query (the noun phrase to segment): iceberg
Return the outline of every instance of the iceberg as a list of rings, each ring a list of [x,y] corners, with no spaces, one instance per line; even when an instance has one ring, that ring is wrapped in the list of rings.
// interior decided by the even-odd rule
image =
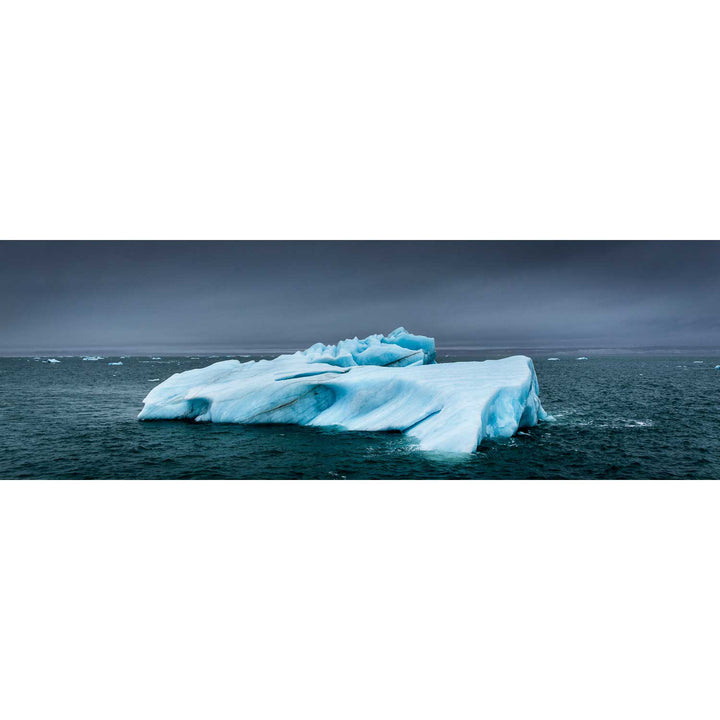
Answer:
[[[176,373],[149,391],[138,419],[253,424],[286,423],[318,427],[332,427],[349,431],[398,431],[412,438],[420,450],[472,453],[484,439],[509,438],[521,428],[534,426],[541,420],[551,419],[541,406],[537,379],[531,358],[523,356],[477,362],[435,363],[435,340],[398,329],[386,336],[373,335],[361,340],[355,338],[332,345],[315,344],[306,350],[258,361],[223,360],[205,367]]]
[[[123,362],[121,361],[117,361],[119,362],[109,362],[108,365],[113,366],[119,366],[123,365]]]
[[[54,364],[62,362],[54,358],[50,358],[47,360],[43,362]]]
[[[719,368],[720,370],[720,365],[716,365],[714,369],[718,370]]]
[[[550,357],[546,359],[549,361],[557,361],[560,359],[557,357]]]
[[[98,361],[104,359],[102,356],[85,356],[81,359],[84,361]]]
[[[588,360],[588,357],[583,356],[581,357],[576,358],[576,360],[582,361],[583,360]]]

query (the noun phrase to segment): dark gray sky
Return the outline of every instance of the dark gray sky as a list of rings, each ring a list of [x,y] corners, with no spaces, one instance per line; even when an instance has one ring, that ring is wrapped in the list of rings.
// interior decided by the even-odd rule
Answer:
[[[126,242],[11,242],[0,242],[0,353],[119,351],[200,351],[304,347],[316,341],[333,342],[342,338],[390,331],[400,324],[413,332],[434,336],[440,346],[463,345],[486,347],[545,347],[720,346],[720,242],[448,242],[213,242],[138,241]]]

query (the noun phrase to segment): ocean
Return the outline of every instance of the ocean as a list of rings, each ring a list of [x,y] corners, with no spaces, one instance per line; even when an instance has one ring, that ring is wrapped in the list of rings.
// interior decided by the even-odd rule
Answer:
[[[474,454],[460,457],[418,452],[410,439],[398,433],[356,433],[283,425],[248,426],[170,421],[140,422],[136,419],[148,390],[173,373],[208,365],[223,357],[108,357],[98,361],[56,356],[60,363],[52,364],[31,358],[0,358],[0,478],[59,479],[417,479],[573,479],[720,478],[720,369],[720,354],[658,353],[622,353],[583,351],[589,360],[576,360],[577,351],[523,351],[534,359],[543,407],[555,418],[503,441],[484,442]],[[448,350],[438,349],[438,362],[488,359],[502,356],[495,351]],[[269,355],[236,356],[239,360],[258,359]]]

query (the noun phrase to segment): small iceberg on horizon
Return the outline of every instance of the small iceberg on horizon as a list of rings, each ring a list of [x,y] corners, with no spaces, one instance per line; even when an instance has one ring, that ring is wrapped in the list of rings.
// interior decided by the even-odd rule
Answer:
[[[576,360],[580,361],[584,360],[588,360],[589,358],[585,356],[580,356],[582,357],[577,357]]]
[[[560,359],[557,357],[550,357],[546,359],[549,361],[557,361]]]
[[[84,361],[98,361],[104,359],[104,357],[102,356],[86,356],[82,357],[83,362]]]
[[[139,420],[177,420],[247,424],[286,423],[317,427],[332,427],[348,431],[398,431],[416,440],[418,449],[462,453],[472,453],[484,439],[510,438],[520,429],[551,419],[541,406],[537,379],[531,358],[519,355],[498,360],[436,363],[435,340],[398,329],[386,336],[378,334],[362,339],[343,340],[334,345],[315,344],[305,350],[267,360],[241,362],[236,359],[219,361],[206,367],[176,373],[152,389],[145,398]]]
[[[52,364],[56,364],[61,362],[61,361],[54,358],[49,358],[49,359],[42,361],[44,362]]]
[[[123,362],[121,361],[117,361],[119,362],[108,362],[108,365],[113,366],[119,366],[123,365]]]

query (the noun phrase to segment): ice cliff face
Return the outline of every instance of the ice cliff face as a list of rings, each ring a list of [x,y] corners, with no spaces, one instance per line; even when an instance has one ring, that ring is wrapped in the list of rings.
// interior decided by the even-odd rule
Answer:
[[[316,344],[304,351],[267,360],[243,362],[229,360],[174,375],[154,388],[145,398],[140,420],[181,419],[203,422],[258,423],[288,423],[313,426],[332,426],[351,431],[400,431],[415,439],[419,449],[465,453],[474,451],[483,439],[509,437],[522,427],[531,427],[547,417],[539,401],[537,380],[531,358],[520,356],[481,362],[435,363],[434,340],[398,329],[392,333],[342,341],[335,345]]]

